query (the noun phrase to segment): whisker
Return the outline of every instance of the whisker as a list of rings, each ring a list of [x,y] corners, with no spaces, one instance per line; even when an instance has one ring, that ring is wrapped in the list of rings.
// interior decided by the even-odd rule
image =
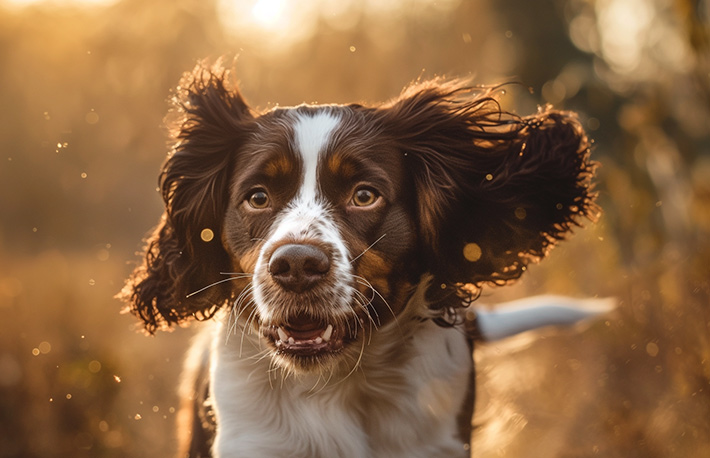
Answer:
[[[363,329],[363,333],[366,333],[368,337],[367,342],[368,346],[369,345],[371,344],[373,335],[374,335],[373,328],[376,330],[379,328],[378,324],[372,319],[371,318],[368,322],[369,326],[369,332],[366,332],[364,325],[361,321],[360,325]],[[379,321],[379,317],[378,315],[378,319]],[[373,310],[374,312],[374,307]]]
[[[351,326],[351,320],[345,320],[345,325],[346,325],[348,329],[348,333],[352,336],[354,335],[356,336],[357,334],[357,330],[355,329],[354,331],[353,328]]]
[[[243,346],[244,342],[244,340],[247,330],[251,333],[251,328],[253,320],[256,318],[256,308],[253,308],[249,316],[247,318],[244,326],[242,329],[242,333],[240,341],[240,357]]]
[[[227,333],[227,341],[231,335],[237,335],[237,331],[239,327],[239,320],[246,309],[247,311],[248,305],[252,302],[250,300],[241,305],[240,305],[236,314],[233,319],[230,316],[230,321],[231,323]],[[240,357],[243,349],[244,335],[251,326],[251,321],[256,310],[257,309],[252,309],[249,316],[246,319],[241,327],[242,334],[242,338],[240,340]]]
[[[356,260],[358,259],[368,251],[377,243],[384,238],[387,234],[385,233],[376,240],[371,244],[362,252],[357,256],[351,260],[350,259],[350,263],[352,263]]]
[[[374,334],[373,329],[376,330],[380,327],[374,319],[370,319],[368,322],[369,328],[368,330],[365,329],[365,325],[361,322],[359,323],[362,329],[364,334],[368,335],[367,341],[367,345],[370,345]],[[373,312],[374,310],[376,315],[378,313],[376,312],[373,307]],[[378,315],[378,319],[379,321],[379,317]]]
[[[386,299],[382,295],[368,280],[363,277],[355,275],[355,277],[358,282],[364,286],[366,286],[373,291],[373,294],[377,295],[384,303],[387,308],[390,312],[398,328],[401,330],[400,324],[399,324],[397,315],[396,315]]]
[[[397,319],[397,317],[386,299],[382,295],[368,280],[363,277],[359,276],[355,276],[356,280],[362,285],[368,287],[373,293],[382,300],[389,310],[395,320]],[[372,299],[374,300],[374,295]]]
[[[359,291],[356,290],[355,301],[358,306],[364,311],[372,325],[374,325],[376,329],[379,327],[372,316],[371,317],[370,310],[366,307],[371,303],[371,299],[369,300]],[[372,311],[375,315],[379,321],[379,316],[376,310],[373,307]]]
[[[236,318],[238,318],[246,307],[248,305],[253,301],[251,299],[245,302],[246,297],[253,291],[253,285],[250,285],[243,290],[237,298],[234,303],[234,307],[233,312],[235,309],[238,313]]]
[[[245,301],[247,297],[251,292],[253,288],[251,284],[245,288],[235,300],[230,315],[228,323],[227,339],[227,343],[231,334],[235,334],[238,326],[238,321],[240,317],[243,312],[252,301],[251,300]]]
[[[268,349],[264,349],[249,358],[254,360],[254,364],[257,364],[266,358],[270,357],[271,355],[270,351]]]
[[[333,367],[331,367],[329,376],[328,377],[325,381],[324,388],[329,384],[333,377],[335,372],[335,368]]]
[[[232,277],[231,277],[217,281],[191,293],[189,293],[185,298],[189,298],[206,290],[210,288],[219,284],[238,279],[245,278],[249,276],[251,276],[251,274],[243,274]]]
[[[354,311],[352,312],[355,319],[356,325],[362,330],[363,334],[367,336],[367,345],[370,345],[372,338],[373,334],[372,329],[378,329],[378,324],[374,320],[366,306],[358,303],[358,304],[365,312],[368,318],[369,332],[366,332],[365,326],[363,322]],[[373,309],[371,310],[377,314],[377,312]]]
[[[272,374],[278,369],[278,367],[272,357],[269,363],[269,367],[267,371],[268,380],[270,388],[273,390],[274,386],[272,378]]]
[[[323,378],[321,373],[319,371],[319,373],[318,377],[313,385],[307,392],[307,396],[309,397],[313,397],[325,388],[325,385],[319,387],[320,382]]]
[[[338,383],[342,383],[343,382],[353,375],[358,368],[359,368],[362,361],[364,355],[365,345],[365,339],[363,339],[361,347],[359,352],[358,357],[349,373],[344,376]]]
[[[253,286],[250,285],[242,291],[238,297],[234,300],[230,316],[230,324],[233,319],[235,320],[238,319],[246,305],[247,304],[243,303],[246,295]]]
[[[280,372],[281,374],[281,384],[280,388],[283,389],[285,385],[286,381],[290,374],[290,371],[288,370],[284,370],[282,367]]]

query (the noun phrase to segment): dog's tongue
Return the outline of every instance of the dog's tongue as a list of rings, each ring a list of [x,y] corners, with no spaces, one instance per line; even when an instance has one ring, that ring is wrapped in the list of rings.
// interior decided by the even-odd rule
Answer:
[[[311,340],[321,336],[325,330],[326,326],[319,322],[305,316],[299,316],[289,320],[288,326],[285,327],[291,337],[297,340]]]

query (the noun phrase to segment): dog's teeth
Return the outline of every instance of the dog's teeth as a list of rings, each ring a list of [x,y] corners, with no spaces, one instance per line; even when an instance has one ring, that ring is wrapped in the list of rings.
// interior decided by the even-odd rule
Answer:
[[[282,342],[284,342],[288,341],[289,337],[284,330],[280,327],[278,327],[277,330],[279,337]]]
[[[292,345],[295,343],[295,339],[292,337],[288,337],[288,343]]]
[[[321,344],[323,341],[324,340],[320,337],[318,337],[315,339],[315,343],[317,344]]]
[[[333,330],[333,326],[330,324],[329,324],[324,332],[321,337],[322,337],[323,341],[328,342],[330,339],[332,335]]]

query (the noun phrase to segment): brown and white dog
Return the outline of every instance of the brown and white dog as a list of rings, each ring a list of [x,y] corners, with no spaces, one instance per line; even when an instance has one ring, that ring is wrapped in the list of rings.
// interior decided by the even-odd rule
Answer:
[[[194,318],[212,321],[196,340],[188,366],[184,394],[188,401],[182,413],[181,457],[447,457],[468,455],[474,394],[472,344],[479,331],[469,307],[479,286],[489,282],[500,285],[520,277],[530,262],[538,260],[582,218],[596,213],[591,182],[595,166],[589,159],[590,143],[575,115],[546,107],[526,118],[500,110],[494,89],[471,87],[459,81],[434,80],[412,85],[393,101],[379,106],[325,105],[278,108],[259,114],[251,111],[223,68],[199,66],[180,83],[175,100],[174,146],[161,171],[160,186],[167,210],[147,244],[145,261],[130,278],[122,295],[150,333]]]

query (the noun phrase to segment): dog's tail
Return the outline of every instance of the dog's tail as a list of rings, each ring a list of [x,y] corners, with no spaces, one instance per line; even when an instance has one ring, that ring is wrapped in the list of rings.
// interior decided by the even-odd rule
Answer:
[[[548,326],[566,326],[607,313],[615,309],[617,304],[615,298],[599,298],[577,299],[563,296],[546,295],[531,297],[504,303],[490,309],[476,307],[475,316],[476,335],[483,341],[495,341],[528,331]]]

